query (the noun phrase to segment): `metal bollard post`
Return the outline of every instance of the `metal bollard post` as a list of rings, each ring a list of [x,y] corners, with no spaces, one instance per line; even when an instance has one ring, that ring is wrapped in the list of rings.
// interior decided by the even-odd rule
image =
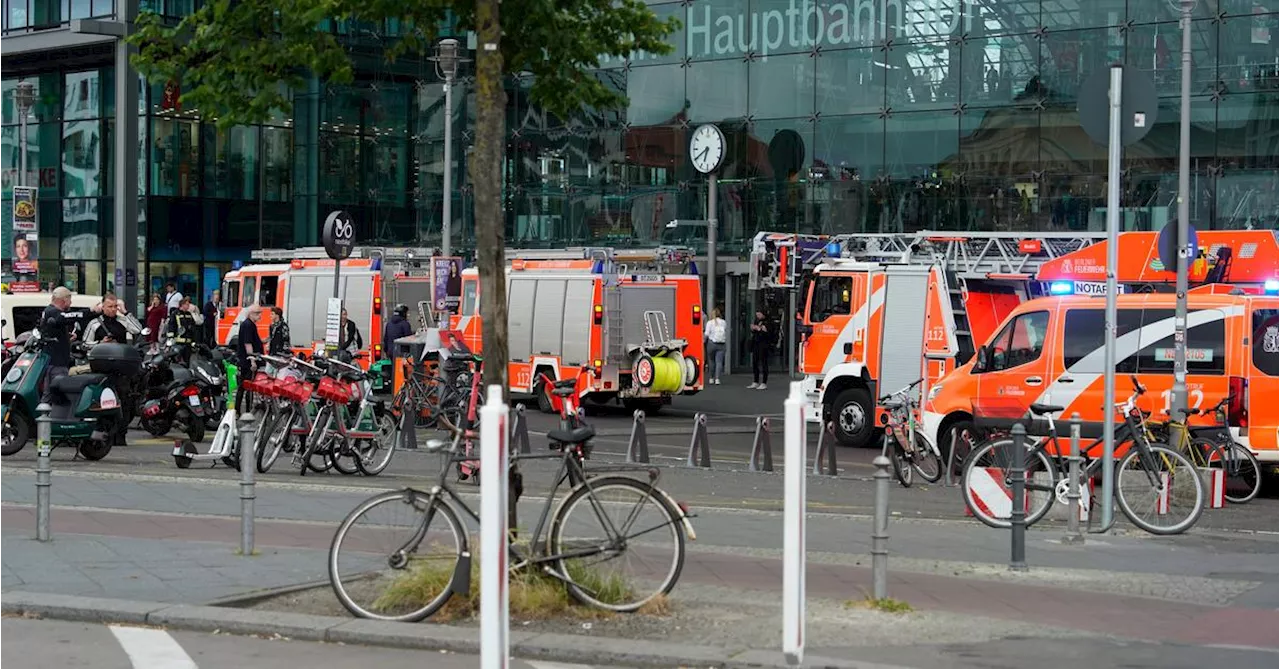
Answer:
[[[511,421],[510,434],[508,442],[511,446],[512,450],[522,454],[530,454],[532,453],[525,414],[525,408],[523,404],[516,404],[511,410]]]
[[[36,476],[37,508],[37,540],[43,542],[51,541],[50,526],[51,462],[50,456],[52,446],[51,435],[51,419],[49,415],[52,407],[48,404],[41,402],[37,408],[37,453]]]
[[[752,448],[749,460],[749,471],[759,471],[770,472],[774,471],[772,453],[769,418],[761,416],[757,418],[756,427],[754,432]]]
[[[1079,412],[1073,412],[1070,421],[1070,453],[1069,457],[1067,498],[1068,506],[1067,534],[1064,538],[1064,543],[1071,544],[1079,544],[1085,542],[1080,530],[1081,500],[1081,474],[1080,470],[1081,460],[1079,453],[1080,444],[1081,421]]]
[[[252,412],[246,411],[239,416],[237,428],[238,432],[239,460],[241,475],[240,495],[241,503],[241,555],[252,556],[254,549],[254,508],[256,496],[255,487],[256,456],[255,452],[256,432],[255,418]]]
[[[875,486],[874,512],[872,544],[873,598],[882,599],[887,598],[888,543],[889,495],[891,474],[890,473],[891,461],[882,454],[873,459]]]
[[[1012,462],[1009,472],[1012,482],[1011,539],[1011,552],[1010,571],[1027,571],[1025,552],[1026,506],[1026,495],[1025,448],[1027,435],[1025,426],[1021,423],[1016,423],[1012,429]]]
[[[694,421],[694,429],[686,463],[687,467],[711,468],[711,463],[707,431],[707,417],[705,413],[696,413]]]
[[[649,463],[649,453],[644,411],[636,409],[633,414],[633,424],[628,443],[626,455],[626,463]]]
[[[945,485],[948,487],[958,486],[959,482],[955,480],[955,460],[960,431],[956,425],[951,428],[951,438],[946,465],[945,480]]]

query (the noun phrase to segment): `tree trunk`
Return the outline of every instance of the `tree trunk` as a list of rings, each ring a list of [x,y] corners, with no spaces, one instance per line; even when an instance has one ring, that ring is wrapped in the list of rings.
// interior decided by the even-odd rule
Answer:
[[[501,44],[500,0],[476,0],[475,9],[477,39],[476,76],[475,84],[477,110],[475,148],[470,166],[475,192],[476,260],[480,282],[479,299],[482,324],[482,352],[485,359],[483,378],[485,386],[497,384],[506,394],[508,351],[507,304],[505,273],[505,235],[501,196],[504,138],[505,98]]]

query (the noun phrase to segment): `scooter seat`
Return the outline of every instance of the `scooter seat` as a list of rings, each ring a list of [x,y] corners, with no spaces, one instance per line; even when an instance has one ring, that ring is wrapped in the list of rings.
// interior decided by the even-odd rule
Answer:
[[[171,367],[173,384],[180,383],[184,384],[192,380],[193,376],[192,372],[188,368],[181,366],[175,365]]]
[[[57,392],[69,398],[78,396],[86,388],[106,381],[108,377],[104,374],[91,373],[89,374],[70,375],[59,377],[53,381],[50,387],[52,391]]]

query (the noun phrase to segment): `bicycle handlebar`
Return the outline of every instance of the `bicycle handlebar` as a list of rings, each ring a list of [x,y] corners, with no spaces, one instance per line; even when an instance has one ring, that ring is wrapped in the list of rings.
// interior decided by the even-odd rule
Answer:
[[[882,404],[886,401],[895,396],[904,394],[908,392],[923,381],[923,376],[915,381],[897,391],[888,394],[878,398],[878,403]]]

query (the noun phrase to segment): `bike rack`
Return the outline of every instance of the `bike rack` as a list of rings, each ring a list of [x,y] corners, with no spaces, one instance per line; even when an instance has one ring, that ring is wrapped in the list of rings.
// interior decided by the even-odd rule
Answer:
[[[525,416],[525,409],[523,404],[516,404],[512,410],[511,424],[509,438],[509,443],[512,451],[521,454],[531,454],[531,449],[527,424]]]
[[[407,413],[402,415],[400,430],[400,447],[406,450],[418,450],[416,428],[416,418]]]
[[[755,472],[759,471],[774,472],[769,424],[769,418],[761,416],[757,418],[749,464],[749,470]]]
[[[834,439],[834,422],[827,422],[819,432],[818,442],[811,472],[815,475],[825,475],[833,477],[837,476],[837,468],[834,447],[827,435],[830,434]],[[822,463],[825,455],[826,471],[823,471]]]
[[[959,482],[955,480],[954,471],[955,464],[956,446],[958,442],[959,432],[959,428],[953,426],[951,430],[951,438],[945,474],[945,485],[948,487],[955,487],[959,486]]]
[[[711,468],[711,463],[707,433],[706,429],[707,417],[705,413],[697,413],[694,418],[694,427],[687,459],[686,466],[693,467]]]
[[[650,462],[646,428],[645,427],[645,414],[643,410],[636,410],[633,415],[633,423],[626,451],[626,463],[642,463],[646,464]]]

